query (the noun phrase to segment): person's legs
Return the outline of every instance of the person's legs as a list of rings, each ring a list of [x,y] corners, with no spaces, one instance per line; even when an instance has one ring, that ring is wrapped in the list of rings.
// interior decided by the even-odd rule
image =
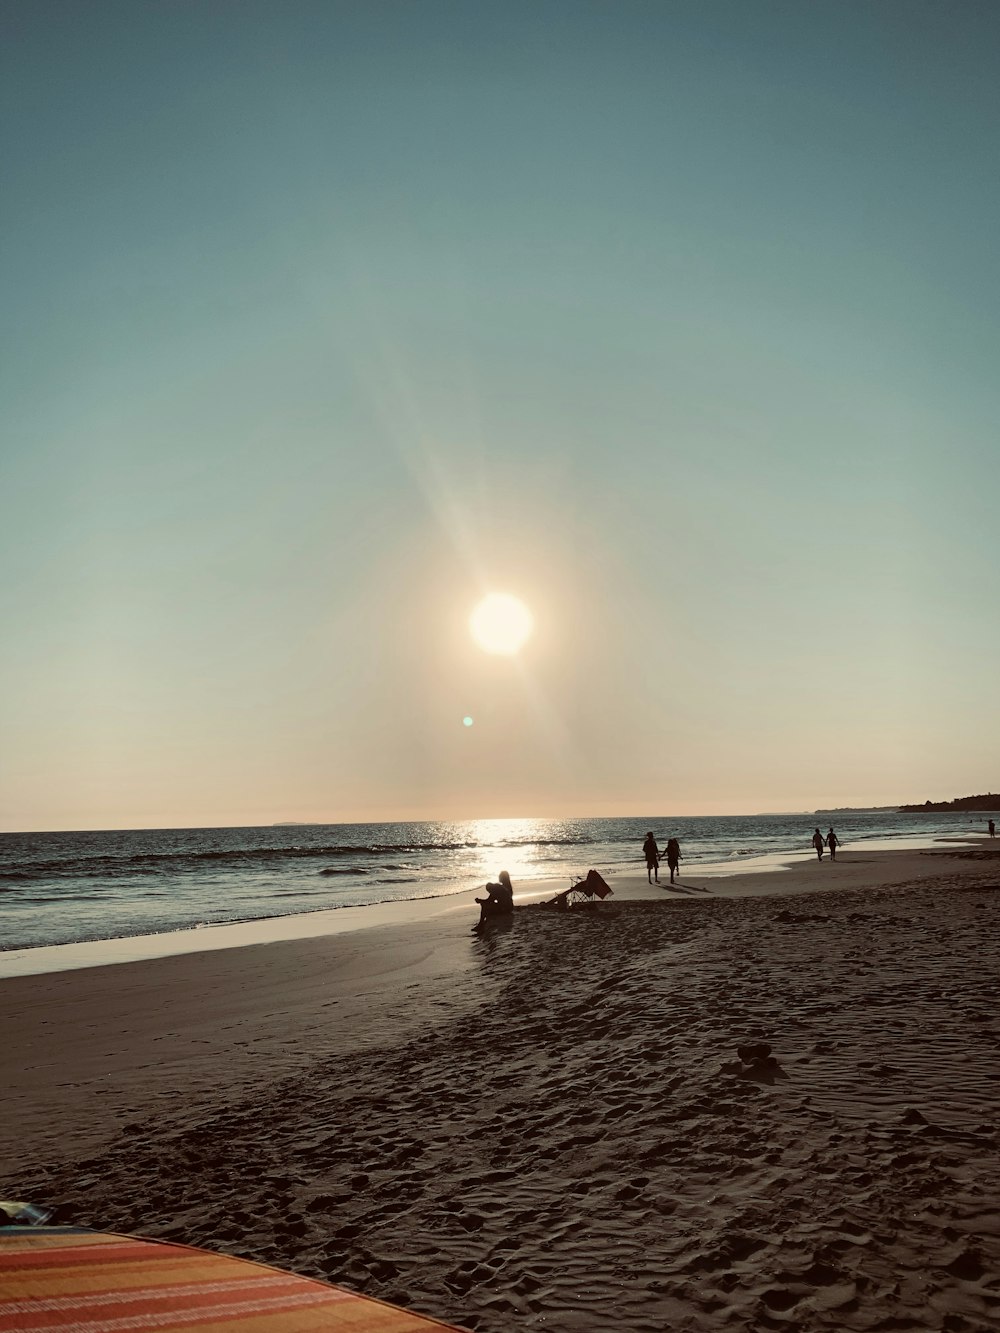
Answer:
[[[821,846],[816,848],[817,853],[817,857],[820,862],[822,859],[823,852]]]
[[[480,920],[473,929],[478,930],[486,926],[490,921],[502,916],[508,916],[512,914],[505,912],[499,903],[489,899],[479,900],[481,903],[481,915]]]

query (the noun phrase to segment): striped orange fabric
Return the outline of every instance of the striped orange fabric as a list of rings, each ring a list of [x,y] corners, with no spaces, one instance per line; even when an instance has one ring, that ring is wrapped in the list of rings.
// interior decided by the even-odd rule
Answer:
[[[186,1333],[205,1329],[217,1333],[310,1333],[340,1329],[341,1333],[427,1333],[452,1326],[310,1279],[245,1261],[183,1246],[66,1228],[21,1228],[0,1229],[0,1333],[145,1333]]]

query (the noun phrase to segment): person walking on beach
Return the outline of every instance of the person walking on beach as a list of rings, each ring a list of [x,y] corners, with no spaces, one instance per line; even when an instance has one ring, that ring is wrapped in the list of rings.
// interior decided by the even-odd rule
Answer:
[[[826,839],[826,845],[829,849],[830,853],[830,857],[833,862],[836,858],[836,849],[839,844],[839,839],[831,826]]]
[[[505,869],[499,873],[499,883],[486,885],[487,897],[474,899],[482,907],[479,921],[472,929],[477,932],[492,918],[513,916],[513,899],[512,886],[509,874]]]
[[[995,821],[991,818],[988,822],[988,832],[990,837],[993,838],[996,836],[996,828]]]
[[[817,826],[812,837],[812,842],[817,854],[818,860],[822,861],[824,845],[824,838]]]
[[[666,858],[670,873],[670,883],[673,884],[675,879],[675,875],[678,871],[681,854],[678,840],[674,837],[670,837],[666,845]]]
[[[655,875],[655,882],[659,884],[658,870],[660,855],[653,832],[649,831],[643,844],[643,848],[647,869],[647,882],[652,884]]]

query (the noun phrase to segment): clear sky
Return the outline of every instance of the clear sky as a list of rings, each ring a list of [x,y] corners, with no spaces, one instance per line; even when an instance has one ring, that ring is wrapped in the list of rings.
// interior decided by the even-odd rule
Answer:
[[[27,829],[445,817],[744,812],[933,799],[997,788],[1000,349],[1000,7],[993,2],[695,0],[378,2],[25,0],[2,4],[0,345],[0,828]],[[468,636],[468,613],[488,590],[512,591],[532,607],[536,632],[516,658],[486,656]]]

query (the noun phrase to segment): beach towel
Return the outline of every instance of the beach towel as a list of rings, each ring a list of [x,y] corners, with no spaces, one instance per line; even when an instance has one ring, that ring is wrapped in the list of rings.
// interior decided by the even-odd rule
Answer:
[[[136,1333],[153,1329],[160,1333],[193,1333],[244,1328],[255,1333],[429,1333],[457,1327],[315,1280],[232,1257],[175,1244],[66,1227],[11,1227],[0,1228],[0,1333],[56,1333],[63,1328],[78,1333]]]

